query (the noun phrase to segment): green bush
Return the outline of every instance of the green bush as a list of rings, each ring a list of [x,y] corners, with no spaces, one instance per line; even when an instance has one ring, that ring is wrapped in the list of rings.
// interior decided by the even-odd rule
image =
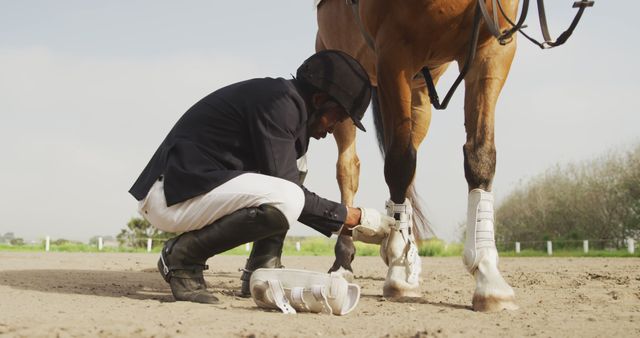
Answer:
[[[355,242],[356,251],[356,255],[359,256],[379,256],[380,252],[380,246],[378,245],[359,242]]]
[[[457,243],[448,244],[441,240],[437,239],[433,239],[421,242],[418,247],[419,255],[422,256],[435,257],[458,256],[462,254],[463,248],[463,244]]]
[[[558,165],[535,177],[520,184],[505,197],[496,209],[496,239],[501,242],[536,242],[534,249],[544,249],[545,241],[550,240],[554,242],[554,249],[579,250],[582,239],[607,239],[608,244],[593,243],[592,248],[600,250],[607,249],[612,242],[615,249],[622,249],[625,238],[633,238],[640,241],[640,143],[625,152],[613,151],[592,160],[563,166]]]

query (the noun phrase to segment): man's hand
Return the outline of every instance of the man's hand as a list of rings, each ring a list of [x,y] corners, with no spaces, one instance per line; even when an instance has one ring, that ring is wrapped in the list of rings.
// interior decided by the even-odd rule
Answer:
[[[353,239],[362,242],[374,244],[380,244],[389,233],[390,231],[390,227],[395,224],[395,219],[379,212],[378,210],[369,208],[360,208],[361,212],[360,223],[351,229]]]

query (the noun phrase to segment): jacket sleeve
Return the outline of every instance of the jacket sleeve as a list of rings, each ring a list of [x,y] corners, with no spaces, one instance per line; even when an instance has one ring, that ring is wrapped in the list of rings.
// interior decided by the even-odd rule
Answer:
[[[297,155],[295,146],[298,130],[306,121],[302,121],[300,110],[305,108],[299,106],[300,102],[295,101],[289,97],[284,96],[275,100],[268,107],[260,107],[254,116],[253,121],[249,122],[257,168],[263,174],[281,178],[300,185],[303,190],[305,198],[305,203],[299,221],[328,236],[339,229],[346,218],[347,208],[340,204],[320,197],[304,188],[300,183],[300,177],[296,161]]]
[[[320,232],[329,238],[332,233],[338,231],[346,219],[347,213],[346,206],[321,197],[302,186],[305,197],[305,202],[303,210],[298,220],[304,224]]]

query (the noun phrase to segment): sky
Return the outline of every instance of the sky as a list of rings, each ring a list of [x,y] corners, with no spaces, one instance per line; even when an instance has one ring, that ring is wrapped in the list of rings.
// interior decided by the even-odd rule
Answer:
[[[127,192],[173,124],[194,103],[217,88],[254,77],[290,77],[301,62],[314,52],[316,14],[311,0],[245,1],[72,1],[20,1],[0,0],[0,216],[0,234],[13,231],[18,238],[37,239],[47,236],[85,241],[94,235],[115,236],[137,212],[137,202]],[[498,204],[517,186],[553,166],[583,161],[613,151],[623,151],[640,142],[640,116],[637,104],[640,95],[637,35],[640,23],[634,15],[640,10],[639,2],[626,2],[622,9],[613,2],[599,0],[585,14],[573,36],[563,47],[544,51],[520,38],[514,63],[496,110],[497,167],[493,190]],[[467,187],[464,176],[462,146],[465,141],[461,87],[446,111],[434,111],[429,135],[418,151],[416,187],[426,205],[426,212],[437,236],[447,241],[459,240],[458,225],[466,219]],[[359,133],[357,146],[361,162],[360,189],[354,203],[383,210],[389,196],[382,172],[383,163],[373,132]],[[305,186],[319,195],[340,201],[335,175],[336,145],[330,137],[320,141],[312,140],[309,150],[309,172]],[[551,32],[556,36],[568,26],[576,10],[571,9],[572,1],[554,1],[546,4]],[[442,97],[458,73],[453,65],[437,85]],[[315,235],[319,234],[299,223],[291,228],[290,235]],[[529,31],[540,37],[533,8],[528,19]],[[371,132],[374,128],[369,112],[365,115],[364,125]]]

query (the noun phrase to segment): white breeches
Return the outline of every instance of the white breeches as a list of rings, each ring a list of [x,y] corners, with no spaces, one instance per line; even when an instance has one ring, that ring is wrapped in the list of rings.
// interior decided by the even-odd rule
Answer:
[[[167,207],[163,180],[156,181],[145,198],[139,202],[138,210],[142,216],[158,229],[167,232],[185,232],[199,229],[219,219],[240,209],[268,204],[280,210],[286,217],[290,226],[298,219],[304,206],[305,199],[303,191],[298,185],[286,180],[266,175],[251,173],[245,173],[234,178],[206,193],[174,205]]]

